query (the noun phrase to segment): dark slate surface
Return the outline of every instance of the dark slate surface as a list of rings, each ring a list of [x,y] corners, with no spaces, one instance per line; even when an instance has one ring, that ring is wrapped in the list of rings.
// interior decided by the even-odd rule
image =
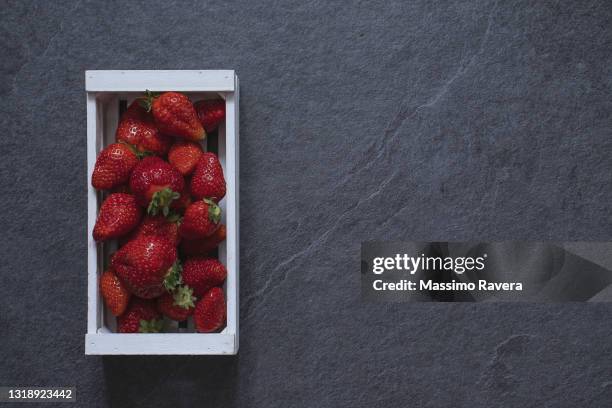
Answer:
[[[612,306],[605,304],[365,304],[359,298],[359,242],[374,239],[434,240],[505,239],[612,240],[612,98],[612,4],[607,1],[360,2],[352,6],[320,0],[215,2],[141,1],[76,2],[2,1],[2,53],[0,165],[2,179],[0,321],[0,385],[75,385],[81,407],[257,406],[277,407],[388,406],[470,407],[511,406],[610,406],[612,395]],[[86,129],[84,75],[86,69],[163,69],[235,68],[241,78],[241,349],[238,357],[85,357],[86,303]]]

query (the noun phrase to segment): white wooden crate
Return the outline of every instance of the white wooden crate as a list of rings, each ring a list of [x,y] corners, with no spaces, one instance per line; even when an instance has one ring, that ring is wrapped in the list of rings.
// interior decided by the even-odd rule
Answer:
[[[114,71],[104,70],[100,71],[86,71],[87,117],[88,203],[88,320],[84,354],[189,355],[211,355],[236,354],[238,350],[239,315],[239,256],[238,177],[239,173],[238,102],[239,90],[238,79],[233,70],[176,70]],[[227,226],[227,240],[219,246],[219,259],[227,268],[227,279],[224,287],[227,303],[227,326],[219,333],[193,333],[193,323],[186,328],[179,328],[177,323],[165,322],[173,332],[154,334],[115,334],[115,318],[105,307],[99,291],[99,277],[109,263],[109,255],[116,249],[115,244],[96,243],[91,236],[103,195],[92,187],[90,181],[97,155],[103,147],[114,142],[121,107],[143,94],[146,89],[153,91],[179,91],[188,95],[193,101],[220,96],[226,101],[226,123],[220,125],[218,133],[218,155],[224,170],[227,187],[226,196],[219,204],[223,211],[222,221]]]

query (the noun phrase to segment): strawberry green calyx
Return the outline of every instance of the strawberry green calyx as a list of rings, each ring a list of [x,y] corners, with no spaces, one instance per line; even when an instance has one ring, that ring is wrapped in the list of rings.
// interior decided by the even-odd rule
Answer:
[[[182,266],[178,260],[173,265],[168,271],[166,275],[163,283],[165,288],[170,292],[174,290],[178,286],[182,283]]]
[[[155,153],[146,150],[142,151],[139,150],[130,145],[132,149],[138,158],[141,160],[146,157],[155,155],[153,154]]]
[[[166,217],[170,214],[170,206],[173,200],[180,198],[180,194],[176,192],[169,188],[165,188],[161,190],[154,193],[150,203],[147,209],[147,213],[154,216],[159,214],[161,209],[161,213]]]
[[[152,152],[148,151],[140,151],[136,149],[134,149],[134,151],[137,157],[142,160],[143,158],[154,155]]]
[[[163,327],[163,323],[161,319],[143,320],[141,318],[140,322],[139,331],[141,333],[159,333]]]
[[[170,211],[168,216],[166,216],[166,219],[168,222],[180,224],[182,220],[182,218],[180,214],[174,211]]]
[[[195,307],[195,303],[194,303],[196,299],[193,295],[193,289],[187,286],[179,286],[175,291],[173,295],[174,305],[187,309]]]
[[[153,101],[156,98],[161,94],[157,92],[153,92],[149,90],[145,90],[145,96],[140,99],[139,102],[142,107],[148,112],[150,112],[152,107]]]
[[[208,214],[209,218],[213,223],[217,224],[220,222],[221,216],[221,208],[212,200],[205,198],[202,200],[207,204],[208,208]]]
[[[122,140],[117,143],[120,143],[128,147],[140,160],[144,158],[145,157],[154,155],[152,152],[148,151],[142,151],[138,150],[135,146],[128,143]]]

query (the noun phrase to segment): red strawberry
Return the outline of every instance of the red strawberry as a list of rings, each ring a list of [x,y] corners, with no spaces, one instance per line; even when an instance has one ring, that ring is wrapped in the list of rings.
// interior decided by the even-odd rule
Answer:
[[[168,153],[168,161],[178,169],[184,177],[192,173],[199,159],[203,152],[201,146],[196,143],[179,140],[173,144]]]
[[[122,121],[126,119],[134,119],[149,122],[153,122],[153,118],[150,112],[149,112],[142,106],[144,102],[144,98],[137,98],[131,103],[127,109],[121,116],[120,120]]]
[[[224,265],[216,259],[204,257],[193,257],[186,260],[183,266],[182,278],[184,284],[192,288],[196,296],[203,296],[210,288],[222,285],[227,276],[227,271]]]
[[[207,255],[211,251],[218,247],[218,245],[226,239],[226,227],[222,223],[213,234],[206,238],[194,240],[182,240],[180,244],[181,253],[188,256],[203,255]]]
[[[96,161],[92,176],[92,186],[97,189],[105,190],[109,190],[119,186],[127,182],[133,169],[138,163],[138,157],[127,144],[119,143],[115,143],[108,146],[101,151]]]
[[[195,103],[194,105],[200,121],[206,132],[210,133],[215,130],[224,119],[225,117],[225,101],[221,99],[217,99],[213,100],[202,100]]]
[[[160,133],[155,125],[151,114],[147,112],[140,104],[137,99],[130,106],[121,119],[116,132],[116,140],[125,142],[133,146],[141,156],[149,154],[161,155],[165,155],[168,151],[172,142],[170,138]]]
[[[105,271],[100,278],[100,290],[105,302],[106,306],[110,309],[112,314],[116,316],[123,314],[127,307],[131,296],[129,292],[111,269]]]
[[[218,287],[216,287],[209,290],[197,304],[194,313],[194,319],[197,332],[206,333],[217,331],[222,328],[226,320],[226,307],[223,290]]]
[[[147,91],[143,104],[146,109],[151,111],[158,129],[164,134],[182,138],[192,141],[196,141],[204,139],[206,134],[200,122],[194,107],[188,97],[183,94],[176,92],[167,92],[160,95]]]
[[[178,170],[168,163],[158,157],[146,157],[135,167],[130,178],[130,189],[136,197],[138,204],[142,206],[148,206],[147,211],[149,214],[154,215],[161,213],[168,215],[170,206],[172,201],[180,197],[180,192],[184,190],[184,179]]]
[[[172,287],[176,285],[180,279],[180,266],[178,265],[176,248],[169,240],[154,236],[142,236],[129,242],[117,251],[111,259],[111,264],[117,275],[124,283],[131,293],[142,298],[150,299],[162,295],[167,287]]]
[[[202,154],[196,166],[191,182],[191,194],[197,199],[209,198],[218,202],[226,195],[226,185],[224,177],[223,170],[218,158],[214,153],[208,152]]]
[[[116,238],[126,234],[136,227],[142,216],[142,210],[137,204],[134,196],[122,193],[112,193],[102,204],[93,231],[93,238],[97,241],[103,241]]]
[[[124,314],[117,318],[117,331],[120,333],[156,333],[160,331],[162,327],[162,316],[156,308],[155,301],[141,299],[137,298],[133,298]]]
[[[174,246],[178,245],[180,238],[178,231],[178,223],[179,215],[170,215],[169,217],[159,216],[145,216],[141,223],[133,232],[130,238],[135,239],[142,236],[155,236],[169,240]]]
[[[186,209],[183,219],[179,228],[179,232],[181,236],[187,239],[198,239],[205,238],[213,234],[218,227],[221,217],[221,209],[213,200],[205,199],[193,203]]]
[[[157,304],[158,310],[163,314],[171,319],[178,321],[184,321],[192,314],[195,307],[194,303],[196,299],[193,295],[193,289],[186,286],[180,286],[172,293],[166,293],[157,299]]]

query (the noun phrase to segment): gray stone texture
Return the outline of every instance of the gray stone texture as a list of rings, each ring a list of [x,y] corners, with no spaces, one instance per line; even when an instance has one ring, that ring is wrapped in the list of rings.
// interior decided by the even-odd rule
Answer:
[[[361,301],[359,282],[361,240],[612,240],[612,4],[608,1],[413,1],[339,2],[316,0],[282,1],[1,1],[1,174],[3,192],[0,243],[0,385],[76,385],[78,406],[112,407],[337,407],[419,406],[434,407],[608,407],[612,400],[612,306],[608,304],[375,304]],[[241,224],[241,315],[240,354],[234,357],[86,357],[86,125],[84,74],[85,69],[208,69],[235,68],[241,80],[240,220]]]

